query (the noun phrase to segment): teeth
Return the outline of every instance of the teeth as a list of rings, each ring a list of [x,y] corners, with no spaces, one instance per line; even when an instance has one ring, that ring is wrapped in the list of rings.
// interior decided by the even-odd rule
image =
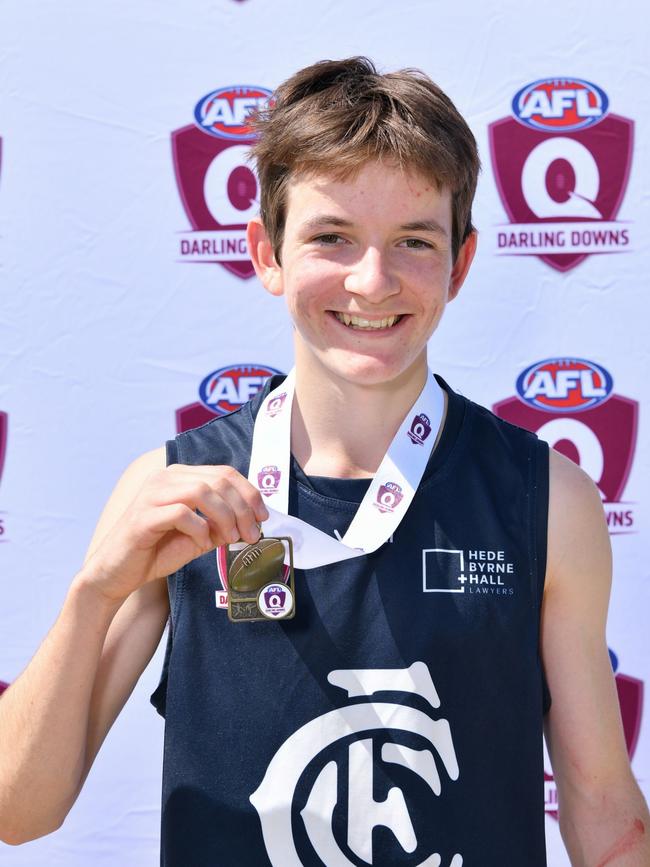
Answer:
[[[335,312],[336,318],[348,327],[363,329],[378,329],[392,327],[402,317],[394,315],[378,320],[369,320],[344,313]]]

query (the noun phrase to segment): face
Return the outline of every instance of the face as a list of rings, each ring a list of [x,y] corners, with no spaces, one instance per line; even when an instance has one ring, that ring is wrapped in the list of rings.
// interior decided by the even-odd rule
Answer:
[[[249,227],[249,247],[259,278],[272,294],[284,295],[296,329],[296,362],[328,376],[364,385],[389,382],[422,370],[426,365],[426,344],[439,322],[447,302],[457,295],[476,247],[474,235],[463,245],[455,263],[451,263],[451,195],[447,189],[440,190],[423,176],[375,161],[364,166],[353,178],[341,181],[324,176],[298,177],[289,184],[286,221],[280,266],[276,263],[262,225],[256,220]]]

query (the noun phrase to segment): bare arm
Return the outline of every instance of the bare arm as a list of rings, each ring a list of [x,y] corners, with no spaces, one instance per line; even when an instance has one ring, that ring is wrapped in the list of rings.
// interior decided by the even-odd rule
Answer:
[[[60,826],[75,800],[104,739],[158,645],[169,612],[165,576],[216,545],[238,537],[254,542],[259,534],[255,521],[266,517],[259,493],[230,467],[166,467],[163,448],[142,456],[127,469],[112,495],[100,519],[83,566],[70,587],[60,615],[31,662],[0,699],[0,741],[12,748],[0,751],[0,839],[15,845],[48,833]]]
[[[611,550],[600,498],[591,480],[573,463],[551,450],[548,565],[542,617],[542,655],[553,702],[546,723],[546,737],[558,789],[560,830],[574,867],[646,867],[650,862],[650,819],[645,801],[632,775],[625,746],[617,696],[605,638],[605,628],[611,580]]]

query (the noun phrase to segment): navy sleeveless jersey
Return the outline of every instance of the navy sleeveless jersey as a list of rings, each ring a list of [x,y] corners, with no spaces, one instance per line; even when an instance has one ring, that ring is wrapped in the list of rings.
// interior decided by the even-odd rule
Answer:
[[[549,702],[539,655],[539,620],[545,568],[548,497],[548,449],[534,435],[505,423],[441,383],[449,397],[445,426],[416,495],[394,537],[373,554],[296,574],[296,617],[290,621],[232,624],[214,601],[220,584],[215,552],[204,555],[169,578],[171,620],[163,675],[151,701],[166,718],[163,781],[161,863],[167,867],[309,867],[371,864],[375,867],[537,867],[545,865],[542,718]],[[276,376],[252,402],[168,443],[168,463],[229,464],[246,476],[255,414],[265,395],[282,380]],[[293,461],[289,511],[330,534],[345,532],[369,484],[367,480],[309,479]]]

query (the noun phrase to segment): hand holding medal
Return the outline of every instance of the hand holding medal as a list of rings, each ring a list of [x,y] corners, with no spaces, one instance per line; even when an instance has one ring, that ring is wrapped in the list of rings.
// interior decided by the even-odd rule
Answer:
[[[227,607],[229,619],[233,622],[282,620],[295,617],[294,556],[296,569],[308,570],[373,552],[386,542],[403,519],[418,487],[443,420],[444,399],[442,390],[430,371],[422,391],[402,422],[347,532],[340,542],[288,513],[290,458],[290,418],[295,386],[295,372],[291,371],[280,386],[267,396],[256,416],[248,477],[248,481],[257,488],[268,505],[268,518],[263,522],[268,534],[252,544],[239,542],[222,549],[218,556],[220,573],[227,578],[227,601],[218,607]]]

